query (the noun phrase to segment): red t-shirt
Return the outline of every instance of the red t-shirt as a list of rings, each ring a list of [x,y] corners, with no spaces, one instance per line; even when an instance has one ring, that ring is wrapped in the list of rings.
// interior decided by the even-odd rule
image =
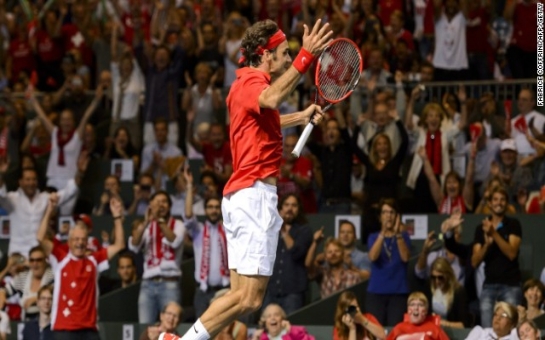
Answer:
[[[284,177],[280,175],[277,185],[278,196],[281,197],[290,194],[295,194],[299,196],[305,213],[317,213],[317,202],[314,190],[311,186],[305,190],[301,191],[297,185],[292,179]],[[313,176],[312,170],[313,166],[312,161],[306,157],[301,156],[295,160],[292,169],[292,173],[307,179],[312,180]],[[281,161],[281,166],[285,164],[286,161],[283,157]]]
[[[369,322],[382,327],[382,326],[378,321],[372,314],[368,313],[363,313],[361,314],[367,318]],[[336,326],[333,331],[333,340],[341,340],[343,339],[339,337],[338,332]],[[366,334],[365,334],[364,338],[368,338],[367,334]],[[368,332],[366,328],[365,332],[367,333]]]
[[[424,29],[423,31],[424,35],[433,35],[435,32],[434,8],[433,4],[433,0],[427,0],[424,17]]]
[[[34,55],[32,51],[31,47],[28,41],[23,41],[17,38],[11,41],[8,52],[12,60],[12,81],[16,81],[20,72],[25,70],[30,76],[30,72],[36,69]]]
[[[537,52],[537,47],[536,43],[537,39],[537,32],[536,28],[537,18],[537,3],[527,4],[521,2],[516,5],[513,17],[513,31],[511,40],[511,44],[514,45],[527,52]]]
[[[58,61],[62,59],[64,53],[62,39],[58,38],[53,38],[49,35],[47,31],[42,29],[36,33],[37,53],[40,59],[44,62],[51,62]]]
[[[404,340],[449,340],[449,338],[440,326],[435,323],[433,317],[429,316],[422,324],[416,325],[409,322],[402,322],[396,325],[388,335],[387,340],[403,339]]]
[[[258,99],[263,90],[270,86],[270,75],[262,71],[247,67],[236,70],[237,79],[233,83],[226,101],[230,118],[230,141],[233,160],[233,173],[224,189],[224,196],[238,190],[252,186],[256,180],[271,177],[278,177],[280,163],[282,155],[282,139],[279,110],[259,107]]]
[[[79,51],[81,55],[83,63],[84,64],[90,67],[93,63],[93,52],[89,45],[86,43],[84,35],[80,31],[78,27],[71,23],[63,25],[61,30],[64,42],[64,46],[65,52],[74,49]]]
[[[229,142],[225,142],[219,149],[214,148],[214,146],[210,143],[202,143],[202,152],[206,165],[214,169],[219,172],[223,172],[226,165],[232,165],[232,159],[230,147]]]
[[[129,13],[124,13],[121,18],[125,33],[124,36],[124,40],[129,46],[133,46],[134,33],[135,33],[133,21],[133,16]],[[145,40],[148,41],[150,40],[150,29],[151,19],[150,15],[148,11],[142,8],[141,12],[141,16],[142,28]]]
[[[480,19],[480,24],[476,26],[466,26],[466,44],[468,53],[486,53],[488,44],[487,42],[488,38],[488,33],[487,29],[489,21],[489,16],[484,8],[479,8],[475,10],[468,13],[468,21],[472,21],[478,18]]]
[[[55,281],[53,298],[52,321],[51,319],[52,330],[67,330],[96,329],[97,323],[98,295],[98,280],[99,272],[108,269],[108,264],[107,249],[104,248],[84,258],[76,258],[69,251],[67,244],[63,244],[54,237],[52,252],[50,256],[50,260],[54,273]]]

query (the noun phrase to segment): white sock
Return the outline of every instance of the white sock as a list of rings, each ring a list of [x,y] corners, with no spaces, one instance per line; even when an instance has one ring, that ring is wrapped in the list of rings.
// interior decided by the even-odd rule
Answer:
[[[200,320],[199,318],[190,328],[184,335],[181,339],[182,340],[207,340],[211,339],[209,334]]]

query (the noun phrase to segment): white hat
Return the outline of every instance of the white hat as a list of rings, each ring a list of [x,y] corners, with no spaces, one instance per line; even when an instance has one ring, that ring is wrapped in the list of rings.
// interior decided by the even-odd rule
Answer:
[[[506,139],[501,142],[501,146],[500,147],[501,151],[508,150],[517,151],[516,145],[514,139]]]

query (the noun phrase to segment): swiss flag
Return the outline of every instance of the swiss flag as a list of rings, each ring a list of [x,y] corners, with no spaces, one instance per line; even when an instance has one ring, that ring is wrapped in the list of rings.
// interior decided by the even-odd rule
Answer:
[[[528,128],[524,115],[520,115],[515,121],[514,123],[514,127],[521,132],[521,133],[526,134],[528,130]]]

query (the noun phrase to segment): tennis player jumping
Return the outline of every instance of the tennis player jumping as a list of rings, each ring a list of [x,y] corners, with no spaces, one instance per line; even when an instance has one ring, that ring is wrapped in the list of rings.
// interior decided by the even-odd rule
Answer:
[[[241,45],[242,58],[238,61],[243,67],[237,70],[237,77],[227,98],[227,104],[230,117],[230,141],[234,171],[224,190],[222,210],[227,241],[231,285],[230,292],[212,303],[208,309],[184,335],[181,340],[207,340],[214,337],[227,325],[240,316],[258,310],[261,306],[269,278],[272,273],[282,220],[277,211],[277,200],[276,185],[282,154],[282,141],[281,128],[307,124],[314,113],[313,122],[318,123],[324,118],[320,106],[311,105],[303,111],[280,116],[277,108],[295,88],[314,60],[327,46],[332,34],[328,24],[322,25],[321,20],[317,21],[311,31],[305,24],[301,51],[292,62],[286,36],[272,20],[256,22],[245,32]],[[162,334],[159,340],[172,340],[180,338],[170,334]]]

